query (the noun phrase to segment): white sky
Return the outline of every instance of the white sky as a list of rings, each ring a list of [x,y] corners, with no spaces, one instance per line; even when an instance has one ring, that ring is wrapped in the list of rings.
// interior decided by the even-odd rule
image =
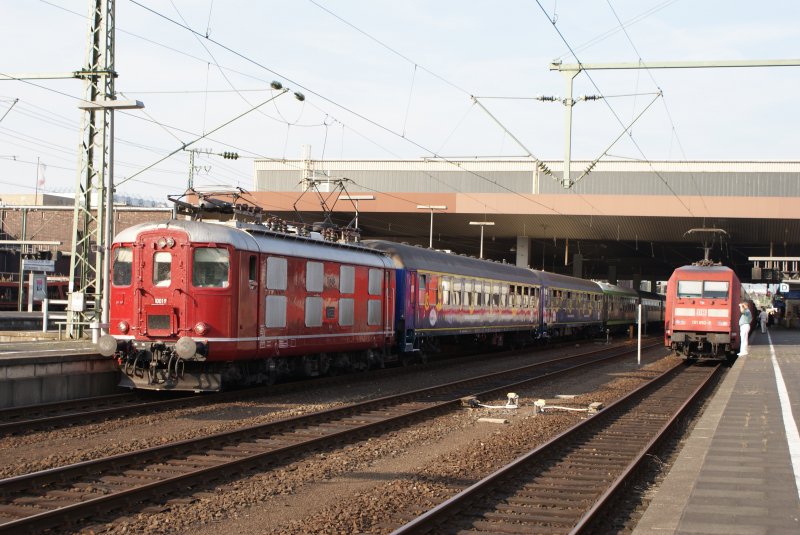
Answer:
[[[566,94],[563,77],[547,68],[554,58],[575,64],[569,46],[583,63],[607,62],[800,59],[800,1],[585,0],[429,1],[294,0],[290,1],[117,0],[116,87],[120,97],[144,101],[145,111],[117,112],[115,174],[119,192],[159,200],[186,189],[189,155],[182,151],[142,173],[153,162],[268,99],[271,79],[306,95],[304,104],[285,94],[191,146],[220,152],[237,151],[242,157],[236,162],[216,156],[199,156],[195,164],[205,167],[194,183],[252,186],[252,158],[298,158],[303,145],[310,145],[314,159],[414,159],[438,154],[447,157],[521,156],[525,152],[469,97],[525,97]],[[800,67],[698,70],[596,71],[576,77],[574,95],[606,95],[606,101],[580,102],[574,108],[573,159],[593,159],[601,155],[629,122],[650,103],[659,87],[664,93],[632,128],[634,143],[626,136],[609,151],[610,157],[688,160],[798,160],[800,112]],[[71,192],[76,185],[82,82],[75,80],[0,81],[0,193],[32,193],[36,187],[36,159],[46,165],[44,191]],[[85,66],[88,0],[0,0],[0,74],[72,72]],[[563,158],[564,108],[561,104],[524,100],[480,100],[538,159]],[[217,43],[199,37],[144,8],[142,4],[209,37]]]

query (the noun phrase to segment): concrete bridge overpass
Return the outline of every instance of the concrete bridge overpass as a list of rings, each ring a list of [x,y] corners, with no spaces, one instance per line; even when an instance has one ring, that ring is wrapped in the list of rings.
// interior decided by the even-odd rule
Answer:
[[[433,247],[479,256],[481,228],[469,222],[494,222],[493,226],[484,226],[484,256],[496,260],[593,278],[665,280],[674,267],[702,259],[704,238],[712,248],[711,257],[735,269],[745,281],[751,278],[752,256],[800,256],[800,162],[654,162],[620,161],[599,162],[587,175],[580,177],[589,162],[572,162],[574,186],[566,191],[560,185],[561,163],[516,160],[319,161],[255,161],[255,198],[267,211],[296,220],[295,209],[305,222],[321,220],[320,197],[333,209],[333,221],[345,225],[355,217],[358,202],[358,222],[364,236],[385,238],[428,246],[433,211]],[[713,234],[686,231],[701,228],[715,228],[726,232]],[[339,200],[343,196],[374,198],[370,200]],[[345,184],[346,192],[336,190],[339,183]],[[447,207],[431,210],[417,206]]]
[[[396,240],[427,246],[431,237],[431,211],[433,215],[433,247],[478,257],[481,228],[469,222],[495,222],[484,228],[484,258],[599,279],[638,280],[666,280],[674,268],[703,258],[701,233],[686,234],[690,229],[713,228],[724,230],[725,235],[706,235],[712,258],[736,269],[743,281],[751,278],[752,257],[800,257],[800,162],[602,162],[567,191],[560,186],[561,162],[501,161],[456,160],[380,161],[255,161],[253,199],[268,212],[292,221],[321,221],[320,197],[333,209],[332,220],[342,226],[353,222],[358,207],[358,223],[364,237]],[[27,217],[27,239],[56,240],[65,255],[71,248],[72,207],[30,206],[26,208],[0,205],[0,233],[5,240],[22,240],[23,217]],[[139,222],[166,219],[166,209],[120,208],[115,213],[116,232]],[[0,271],[16,271],[11,248],[0,256]],[[351,197],[370,196],[372,200],[344,201],[335,186],[342,181]],[[420,209],[416,206],[445,206],[443,210]],[[573,162],[573,169],[584,169],[587,162]],[[308,189],[312,182],[320,192]]]

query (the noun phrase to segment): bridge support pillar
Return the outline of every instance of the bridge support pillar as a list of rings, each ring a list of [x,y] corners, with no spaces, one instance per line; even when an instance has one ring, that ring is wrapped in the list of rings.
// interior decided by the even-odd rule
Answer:
[[[517,236],[516,241],[516,266],[526,268],[530,267],[531,240],[526,236]]]
[[[617,267],[614,265],[609,265],[608,268],[608,282],[611,284],[617,284]]]
[[[573,256],[573,277],[579,278],[583,278],[583,259],[582,254],[576,252]]]

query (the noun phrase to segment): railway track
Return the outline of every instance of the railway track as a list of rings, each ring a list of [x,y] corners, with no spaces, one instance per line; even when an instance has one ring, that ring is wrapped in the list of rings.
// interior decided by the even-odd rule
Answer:
[[[607,531],[606,516],[613,518],[608,506],[619,497],[649,453],[666,437],[674,426],[715,380],[722,367],[685,366],[682,362],[600,412],[519,458],[396,530],[391,535],[466,533],[545,534],[587,534]]]
[[[56,525],[75,524],[89,517],[151,499],[160,499],[176,492],[181,495],[190,494],[210,481],[228,478],[230,474],[255,465],[261,466],[305,454],[311,449],[352,442],[385,429],[415,421],[459,407],[461,398],[471,395],[487,397],[525,386],[533,382],[631,353],[635,349],[614,347],[554,359],[515,369],[373,400],[215,435],[173,443],[134,452],[0,480],[0,533],[38,532]]]
[[[258,387],[226,392],[210,393],[200,395],[164,392],[132,392],[61,402],[0,409],[0,436],[27,433],[44,429],[56,429],[173,409],[252,399],[267,396],[280,395],[309,388],[309,381],[296,381],[263,387]],[[344,376],[313,378],[313,388],[321,388],[347,382],[369,381],[387,374],[416,373],[406,367],[371,371],[361,374],[351,374]],[[454,365],[456,360],[461,364],[474,360],[484,359],[486,355],[473,355],[466,357],[429,362],[424,365],[430,370]],[[558,344],[550,347],[557,348]]]

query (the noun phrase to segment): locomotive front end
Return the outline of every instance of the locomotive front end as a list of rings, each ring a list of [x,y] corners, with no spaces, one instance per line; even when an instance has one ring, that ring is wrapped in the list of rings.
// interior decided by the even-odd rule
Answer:
[[[109,334],[101,338],[98,348],[103,355],[116,355],[122,374],[120,386],[143,389],[208,391],[221,389],[221,376],[218,370],[208,365],[209,349],[208,336],[224,337],[230,327],[230,255],[228,247],[212,244],[197,245],[185,227],[185,222],[166,224],[138,226],[123,232],[116,239],[112,249],[112,272]]]
[[[669,281],[668,286],[667,307],[665,317],[665,345],[686,358],[693,359],[721,359],[733,353],[739,346],[735,311],[738,306],[741,285],[732,270],[723,266],[686,266],[676,270]]]

